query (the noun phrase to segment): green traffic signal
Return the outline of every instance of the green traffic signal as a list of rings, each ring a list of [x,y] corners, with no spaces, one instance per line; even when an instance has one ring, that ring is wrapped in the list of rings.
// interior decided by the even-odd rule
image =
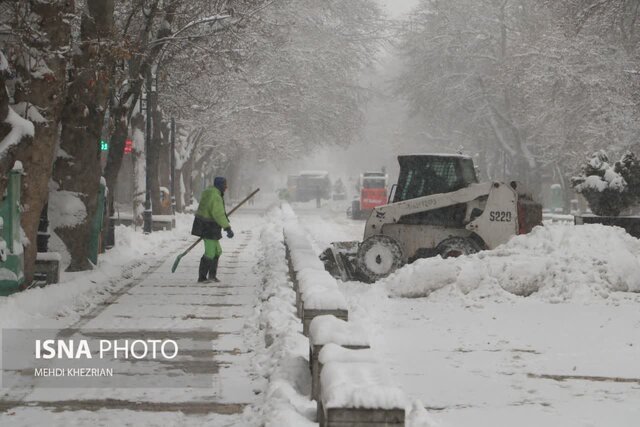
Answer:
[[[109,143],[107,141],[103,140],[101,140],[100,143],[101,151],[108,151],[109,147]]]

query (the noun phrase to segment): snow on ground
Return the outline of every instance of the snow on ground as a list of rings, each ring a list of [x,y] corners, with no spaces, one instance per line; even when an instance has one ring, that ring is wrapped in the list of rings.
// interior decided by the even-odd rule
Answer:
[[[265,348],[259,350],[255,359],[256,371],[261,373],[269,382],[258,412],[266,427],[301,427],[318,425],[311,421],[315,416],[316,405],[308,398],[310,391],[310,378],[308,357],[309,347],[307,338],[302,335],[302,324],[296,313],[295,302],[296,297],[289,277],[288,266],[286,262],[283,235],[284,220],[292,214],[288,209],[284,211],[278,208],[270,211],[266,219],[267,226],[262,230],[261,239],[263,257],[259,266],[265,273],[261,295],[262,304],[260,308],[257,321],[265,336]]]
[[[72,273],[62,272],[60,283],[17,293],[5,298],[0,298],[0,325],[4,328],[62,328],[78,320],[81,313],[90,309],[110,292],[123,285],[118,282],[125,278],[132,278],[141,274],[154,262],[170,255],[181,246],[185,246],[192,240],[189,235],[192,217],[178,214],[175,229],[171,231],[156,232],[144,236],[140,230],[122,226],[116,226],[116,247],[99,256],[99,264],[93,271]]]
[[[411,398],[423,403],[428,411],[421,419],[431,419],[427,425],[449,426],[636,426],[640,417],[640,296],[640,242],[618,229],[595,225],[581,226],[550,224],[530,235],[517,237],[499,248],[469,257],[444,260],[437,258],[421,260],[372,285],[355,282],[339,283],[350,304],[350,319],[371,323],[374,333],[372,347],[378,349],[392,371],[395,381]],[[315,239],[320,251],[331,240],[361,240],[363,221],[349,221],[327,208],[313,211],[309,208],[297,211],[301,222]]]
[[[420,260],[375,285],[340,281],[340,288],[348,299],[351,320],[368,324],[373,332],[372,347],[391,371],[392,379],[414,402],[407,423],[412,426],[635,426],[640,418],[640,301],[638,267],[639,241],[614,228],[552,224],[529,235],[516,238],[496,250],[462,258]],[[223,266],[228,277],[255,282],[254,289],[241,287],[228,294],[189,288],[200,253],[194,253],[182,261],[177,278],[166,274],[178,250],[193,240],[188,234],[191,216],[179,218],[177,230],[148,235],[123,227],[117,229],[119,246],[101,257],[96,270],[86,273],[63,273],[63,283],[21,293],[0,300],[0,324],[4,328],[59,328],[79,323],[91,327],[149,327],[176,328],[211,327],[223,334],[214,344],[222,370],[211,399],[205,390],[182,394],[177,390],[66,390],[50,393],[42,388],[25,397],[37,403],[58,399],[51,406],[18,406],[2,417],[13,425],[31,425],[46,418],[55,425],[83,424],[210,425],[313,426],[315,406],[309,398],[308,344],[295,313],[282,242],[282,225],[289,212],[277,209],[264,218],[251,213],[233,220],[237,238],[222,247],[245,256]],[[329,202],[319,209],[312,205],[294,206],[301,224],[312,237],[318,252],[333,240],[360,240],[365,222],[348,220],[339,204]],[[82,317],[133,280],[142,280],[87,324]],[[241,313],[221,306],[214,317],[197,308],[207,298],[220,298],[231,304],[243,302]],[[199,405],[212,400],[226,409],[235,403],[249,404],[243,413],[221,414]],[[98,399],[107,396],[123,398],[122,407],[100,409]],[[126,408],[126,402],[142,401],[144,411]],[[154,405],[169,401],[181,406],[174,410]],[[263,391],[261,376],[269,382]],[[242,230],[253,230],[253,239]],[[71,409],[59,406],[68,400]]]
[[[427,296],[436,291],[456,292],[474,299],[508,300],[515,295],[548,302],[560,302],[570,300],[590,302],[596,299],[611,299],[630,298],[640,301],[640,295],[625,295],[626,292],[640,292],[640,240],[629,235],[621,228],[593,224],[580,226],[553,225],[535,228],[531,234],[518,236],[493,251],[485,251],[471,256],[443,260],[439,257],[419,260],[383,280],[381,284],[389,289],[390,294],[396,296],[416,297]]]
[[[195,239],[189,232],[192,216],[180,217],[177,230],[169,232],[159,232],[144,236],[141,231],[123,227],[117,230],[118,246],[101,257],[98,267],[92,272],[64,274],[62,283],[19,293],[0,301],[0,324],[4,328],[77,328],[76,334],[89,337],[97,329],[132,331],[157,330],[183,338],[181,348],[185,353],[177,366],[161,364],[139,367],[126,361],[114,362],[119,384],[138,380],[139,375],[154,374],[160,386],[127,388],[45,388],[13,372],[9,372],[10,388],[4,383],[3,396],[0,400],[0,425],[38,425],[46,421],[49,425],[204,425],[249,427],[263,424],[258,403],[265,387],[262,371],[254,361],[256,350],[262,347],[262,335],[256,321],[260,284],[265,272],[258,262],[262,255],[258,237],[264,223],[258,212],[248,209],[233,215],[232,222],[237,236],[222,242],[223,252],[218,273],[220,284],[196,284],[197,266],[203,249],[200,245],[184,258],[173,275],[170,270],[176,255]],[[178,387],[174,381],[192,381],[211,381],[211,387]]]

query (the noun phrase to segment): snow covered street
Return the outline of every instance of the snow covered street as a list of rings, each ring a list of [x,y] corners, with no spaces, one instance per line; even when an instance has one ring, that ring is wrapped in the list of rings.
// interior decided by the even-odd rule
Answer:
[[[619,229],[593,227],[587,232],[598,237],[599,248],[589,247],[581,229],[568,225],[548,224],[543,233],[520,237],[496,252],[448,260],[437,258],[419,261],[372,285],[355,282],[340,283],[350,303],[350,319],[369,322],[375,331],[373,347],[383,354],[398,383],[411,398],[419,399],[428,410],[434,426],[635,426],[640,418],[640,311],[640,294],[623,291],[637,284],[638,242]],[[330,241],[362,239],[363,222],[347,220],[336,207],[317,210],[301,206],[295,211],[321,250]],[[536,278],[545,281],[530,297],[519,296],[501,289],[507,283],[536,283]],[[548,247],[555,241],[558,250]]]
[[[487,0],[212,1],[208,0],[0,0],[0,426],[433,427],[640,427],[640,0],[495,1]]]
[[[520,238],[492,252],[456,259],[433,258],[419,261],[374,284],[338,282],[349,304],[349,320],[368,324],[373,336],[371,345],[392,373],[394,382],[407,394],[413,407],[407,414],[407,426],[621,426],[635,426],[640,416],[640,310],[640,293],[625,291],[636,284],[631,268],[639,260],[629,254],[639,243],[618,230],[602,230],[599,252],[581,247],[585,260],[592,256],[593,266],[568,250],[565,260],[545,244],[561,235],[577,244],[584,229],[562,224],[547,224],[544,231]],[[130,360],[113,364],[119,387],[42,387],[15,370],[6,375],[0,407],[2,425],[24,426],[47,422],[52,425],[130,425],[297,426],[314,425],[315,403],[309,400],[308,343],[292,310],[295,297],[289,287],[281,240],[282,218],[258,209],[247,209],[233,218],[236,237],[224,240],[219,284],[196,284],[195,277],[201,250],[199,246],[183,259],[175,274],[169,272],[176,255],[190,243],[188,216],[180,217],[177,229],[134,238],[130,229],[119,228],[120,254],[108,252],[94,273],[65,275],[65,283],[14,295],[2,301],[2,319],[4,328],[65,328],[74,330],[74,336],[90,339],[102,330],[108,338],[124,337],[133,330],[147,338],[170,336],[181,341],[181,355],[177,363],[132,364]],[[318,252],[333,240],[359,240],[364,223],[347,219],[340,204],[331,203],[318,210],[310,204],[293,205],[300,224]],[[519,296],[522,287],[509,288],[502,283],[512,274],[509,266],[525,265],[530,260],[527,278],[540,276],[547,285]],[[559,270],[571,272],[578,279],[553,282]],[[612,273],[610,263],[628,274],[621,278]],[[598,278],[588,275],[597,264]],[[590,226],[589,233],[599,233],[598,226]],[[143,382],[153,377],[154,387]]]
[[[197,266],[203,249],[199,246],[184,258],[175,274],[171,274],[170,270],[178,250],[184,250],[185,242],[182,238],[176,242],[165,241],[171,251],[148,247],[149,252],[136,261],[146,266],[143,271],[122,273],[124,277],[132,280],[120,280],[92,299],[93,304],[78,317],[61,315],[57,321],[43,325],[78,329],[77,336],[88,338],[98,330],[107,330],[110,338],[125,337],[127,331],[133,331],[146,337],[168,336],[190,346],[179,350],[181,359],[177,364],[152,364],[149,374],[155,375],[160,386],[152,388],[135,388],[139,368],[125,361],[115,368],[118,384],[128,384],[128,388],[43,388],[31,383],[3,390],[1,425],[35,425],[46,421],[51,425],[112,425],[128,423],[135,425],[248,425],[243,419],[244,408],[254,402],[264,383],[252,373],[251,360],[255,348],[260,345],[256,326],[249,323],[257,303],[257,291],[262,276],[254,267],[260,255],[258,242],[260,223],[258,215],[238,213],[233,222],[237,231],[234,239],[223,241],[224,251],[219,272],[220,284],[196,284]],[[192,377],[194,389],[171,386],[173,376],[177,382]],[[33,292],[54,294],[67,283]],[[4,327],[36,327],[27,317],[27,324],[5,323]],[[161,232],[147,237],[154,238],[178,236],[178,232]],[[28,295],[23,292],[2,303],[6,306]],[[180,237],[193,241],[182,224]]]

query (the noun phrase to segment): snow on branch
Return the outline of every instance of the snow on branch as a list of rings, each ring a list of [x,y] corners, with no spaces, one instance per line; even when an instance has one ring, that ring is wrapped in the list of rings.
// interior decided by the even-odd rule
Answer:
[[[7,116],[3,121],[11,127],[11,131],[0,141],[0,158],[6,154],[9,148],[17,144],[25,137],[33,137],[35,132],[33,123],[32,122],[21,117],[9,106]]]
[[[231,15],[222,15],[219,14],[195,20],[190,22],[170,36],[158,38],[151,43],[152,47],[156,45],[166,43],[177,39],[180,34],[194,27],[205,24],[211,24],[231,18]]]
[[[7,71],[9,70],[9,64],[6,58],[2,52],[1,50],[0,52],[0,72]]]

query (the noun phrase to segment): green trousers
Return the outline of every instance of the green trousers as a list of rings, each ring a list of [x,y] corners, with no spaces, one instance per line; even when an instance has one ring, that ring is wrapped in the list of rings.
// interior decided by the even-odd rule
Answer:
[[[222,253],[222,249],[219,240],[203,239],[204,243],[205,251],[205,257],[212,259],[219,257]]]

